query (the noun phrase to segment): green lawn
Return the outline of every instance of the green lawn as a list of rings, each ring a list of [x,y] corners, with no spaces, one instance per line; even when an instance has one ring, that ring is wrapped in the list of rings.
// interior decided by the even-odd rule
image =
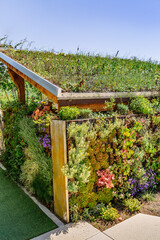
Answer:
[[[22,189],[17,186],[13,181],[7,177],[5,173],[0,167],[0,240],[23,240],[30,239],[37,236],[56,228],[56,224],[52,222],[52,220],[48,218],[30,198],[24,193]]]

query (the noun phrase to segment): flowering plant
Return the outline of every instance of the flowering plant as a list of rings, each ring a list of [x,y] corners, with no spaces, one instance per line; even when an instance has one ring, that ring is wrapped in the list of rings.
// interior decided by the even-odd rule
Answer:
[[[143,192],[148,189],[152,187],[152,188],[157,185],[156,184],[155,176],[156,175],[151,169],[145,172],[141,178],[131,178],[129,179],[132,193],[131,192],[132,196],[133,196],[140,192]]]
[[[43,147],[44,148],[52,149],[51,148],[51,138],[49,134],[45,134],[45,135],[39,138],[39,142]]]
[[[97,175],[99,176],[99,180],[98,178],[97,183],[98,187],[100,187],[113,188],[114,186],[112,180],[114,180],[114,175],[113,173],[108,170],[110,169],[104,169],[106,170],[101,170],[97,171]]]

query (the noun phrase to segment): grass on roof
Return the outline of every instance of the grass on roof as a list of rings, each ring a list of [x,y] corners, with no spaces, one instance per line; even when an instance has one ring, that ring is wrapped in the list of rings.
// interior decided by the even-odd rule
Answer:
[[[115,91],[122,92],[145,91],[160,90],[160,64],[154,63],[150,61],[142,61],[135,59],[122,59],[115,57],[109,57],[93,56],[77,54],[66,54],[62,53],[56,54],[51,52],[7,49],[5,52],[8,56],[14,59],[39,75],[43,77],[53,83],[61,87],[65,90],[69,92],[111,92]]]
[[[6,176],[4,171],[0,167],[0,240],[23,240],[30,239],[37,236],[56,228],[56,224],[43,213],[40,209],[15,183]]]

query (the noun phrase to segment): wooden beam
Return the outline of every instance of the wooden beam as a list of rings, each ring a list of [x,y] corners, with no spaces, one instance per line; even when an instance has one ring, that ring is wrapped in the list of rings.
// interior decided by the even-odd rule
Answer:
[[[27,76],[23,73],[21,72],[10,64],[5,61],[2,58],[1,60],[8,68],[9,69],[11,70],[22,78],[27,81],[32,85],[42,92],[44,94],[50,99],[54,101],[56,103],[58,103],[57,97],[50,92],[39,84],[37,83],[32,79]]]
[[[8,67],[8,72],[10,76],[17,88],[18,94],[18,99],[21,103],[25,104],[25,88],[24,79],[12,70],[9,68]]]
[[[109,97],[108,99],[80,99],[82,100],[78,99],[74,99],[69,101],[70,100],[59,100],[59,109],[60,111],[61,107],[68,106],[73,106],[71,107],[75,106],[81,109],[85,109],[87,108],[91,109],[91,110],[96,112],[97,111],[106,111],[105,106],[106,108],[105,101],[110,101]],[[117,103],[122,102],[125,104],[127,104],[129,102],[129,98],[116,98],[115,101],[115,107]]]
[[[67,163],[67,156],[66,135],[66,121],[54,120],[52,121],[51,122],[51,144],[53,168],[53,182],[54,202],[54,210],[56,214],[66,222],[69,222],[69,207],[68,192],[67,187],[68,181],[64,174],[63,174],[61,170],[63,166]]]
[[[152,91],[154,92],[149,91],[147,92],[114,92],[98,93],[92,92],[94,93],[63,93],[63,91],[59,97],[58,96],[59,109],[64,106],[76,106],[83,109],[89,108],[93,111],[107,111],[104,109],[105,105],[105,101],[110,101],[110,99],[114,97],[116,105],[118,103],[122,103],[127,104],[130,99],[134,97],[141,96],[147,97],[147,98],[151,99],[151,98],[160,96],[160,91]]]

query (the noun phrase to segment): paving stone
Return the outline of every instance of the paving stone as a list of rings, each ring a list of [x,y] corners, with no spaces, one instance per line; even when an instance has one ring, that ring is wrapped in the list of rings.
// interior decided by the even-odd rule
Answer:
[[[115,240],[160,240],[160,217],[142,214],[137,214],[129,219],[116,225],[105,231],[104,232],[105,234]]]
[[[112,239],[105,235],[105,234],[101,232],[102,233],[99,233],[90,238],[85,239],[87,240],[112,240]]]
[[[81,221],[81,222],[67,226],[64,226],[67,228],[61,228],[61,230],[52,234],[51,233],[50,240],[85,240],[90,238],[99,233],[102,233],[97,229],[95,228],[90,224],[84,221]],[[106,238],[103,240],[111,240]],[[98,238],[95,240],[99,240]]]

